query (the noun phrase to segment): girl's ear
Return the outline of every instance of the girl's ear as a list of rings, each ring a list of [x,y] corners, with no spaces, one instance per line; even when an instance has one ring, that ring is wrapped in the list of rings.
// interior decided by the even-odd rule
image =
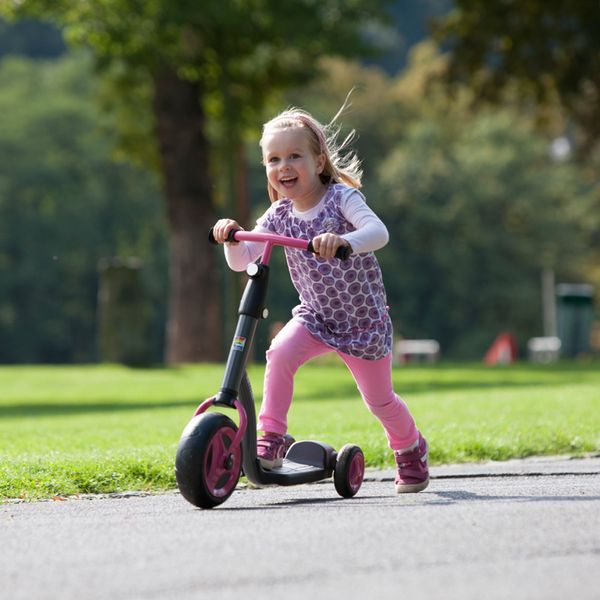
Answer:
[[[325,153],[321,152],[317,157],[317,174],[319,175],[323,172],[326,162],[326,157]]]

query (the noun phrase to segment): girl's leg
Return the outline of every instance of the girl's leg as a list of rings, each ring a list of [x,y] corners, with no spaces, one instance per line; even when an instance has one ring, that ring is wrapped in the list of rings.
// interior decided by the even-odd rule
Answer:
[[[269,349],[266,354],[267,359],[265,372],[263,400],[259,414],[258,423],[258,430],[282,435],[287,432],[287,416],[293,396],[293,379],[299,367],[313,357],[332,351],[329,347],[311,335],[301,323],[291,319],[272,341]]]
[[[394,450],[401,450],[409,447],[417,441],[419,434],[414,420],[407,406],[393,391],[391,372],[392,355],[374,361],[357,358],[344,353],[338,353],[350,370],[356,382],[364,401],[369,409],[381,422],[385,431],[390,447]]]

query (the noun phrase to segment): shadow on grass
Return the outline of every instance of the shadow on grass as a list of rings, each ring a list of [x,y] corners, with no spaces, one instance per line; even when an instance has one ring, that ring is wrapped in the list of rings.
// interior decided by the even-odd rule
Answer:
[[[519,389],[534,388],[548,386],[562,386],[582,383],[576,376],[572,380],[548,381],[539,380],[533,381],[516,381],[508,379],[501,379],[485,381],[475,381],[471,382],[459,381],[447,382],[434,380],[426,382],[403,382],[395,376],[394,387],[395,391],[401,396],[406,397],[412,394],[416,395],[428,393],[445,392],[487,390]],[[352,378],[348,374],[348,382],[344,381],[340,386],[339,382],[335,387],[325,387],[320,391],[316,392],[312,390],[303,391],[304,384],[297,383],[298,393],[296,398],[304,400],[316,400],[342,398],[358,396],[358,392]]]
[[[427,370],[428,380],[410,381],[416,369],[405,372],[407,380],[403,381],[403,369],[394,369],[393,375],[395,391],[404,397],[428,393],[487,390],[528,389],[539,387],[576,385],[596,380],[597,376],[590,366],[573,363],[560,363],[553,365],[516,365],[507,370],[478,366],[461,367],[444,365],[422,368]],[[191,413],[205,399],[200,397],[196,400],[178,399],[150,401],[117,401],[114,397],[85,403],[51,401],[39,402],[0,404],[0,418],[15,418],[49,416],[61,416],[91,413],[105,413],[189,407]],[[359,398],[359,393],[350,373],[341,371],[333,377],[323,377],[318,365],[310,370],[311,378],[299,376],[296,381],[296,401],[343,400]],[[442,374],[459,372],[460,377],[452,380],[436,379],[436,372]],[[523,379],[523,373],[532,374],[532,379]],[[251,374],[251,378],[262,377],[260,372]],[[255,392],[255,401],[261,401],[261,395]],[[469,371],[474,374],[474,380],[469,380]],[[485,374],[485,379],[478,379],[480,373]],[[582,374],[593,376],[582,378]]]
[[[79,415],[89,413],[104,413],[163,409],[185,407],[189,408],[191,418],[194,410],[202,401],[172,400],[160,402],[116,402],[111,400],[77,404],[71,402],[67,403],[55,403],[57,402],[0,405],[0,418],[16,418]]]
[[[205,399],[203,397],[196,400],[181,400],[122,402],[111,399],[83,403],[67,402],[41,402],[0,405],[0,418],[15,418],[49,416],[63,416],[90,413],[104,413],[149,410],[155,410],[168,408],[189,407],[191,412]],[[497,380],[468,382],[463,381],[445,382],[441,381],[421,382],[395,382],[394,387],[396,392],[405,398],[415,395],[428,393],[483,390],[521,389],[552,385],[567,385],[581,382],[575,376],[572,381],[563,379],[559,382],[539,381],[528,382],[498,379]],[[347,379],[342,382],[337,382],[335,386],[325,386],[319,391],[310,390],[315,384],[297,383],[296,401],[310,401],[359,399],[360,395],[350,374]],[[255,401],[261,401],[261,395],[255,394]]]

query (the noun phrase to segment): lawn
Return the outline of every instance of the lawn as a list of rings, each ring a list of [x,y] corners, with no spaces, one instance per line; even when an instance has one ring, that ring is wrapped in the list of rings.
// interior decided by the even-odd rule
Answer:
[[[179,435],[199,402],[219,389],[223,365],[205,365],[143,370],[110,365],[106,366],[44,366],[0,367],[0,501],[13,498],[34,499],[82,493],[174,489],[173,461]],[[535,366],[524,363],[495,369],[476,364],[402,367],[393,371],[397,392],[405,399],[431,446],[431,464],[558,454],[578,455],[600,451],[600,362]],[[328,364],[309,364],[298,373],[295,400],[290,413],[290,431],[296,438],[319,439],[338,447],[348,442],[358,443],[364,450],[369,467],[392,467],[392,457],[380,426],[363,405],[352,380],[343,366]],[[262,366],[252,366],[249,373],[258,400],[262,391]]]

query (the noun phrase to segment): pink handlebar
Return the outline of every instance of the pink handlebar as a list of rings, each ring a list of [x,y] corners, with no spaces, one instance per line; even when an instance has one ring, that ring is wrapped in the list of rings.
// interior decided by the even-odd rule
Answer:
[[[272,246],[286,246],[300,249],[315,253],[311,240],[304,240],[270,233],[266,233],[238,230],[232,230],[228,236],[227,241],[242,241],[261,242],[265,243],[265,248],[262,259],[265,264],[269,262]],[[335,257],[341,260],[345,260],[351,255],[351,250],[349,246],[342,246],[337,249]],[[209,241],[216,244],[212,229],[209,231]]]
[[[307,250],[311,244],[310,241],[275,234],[254,232],[241,230],[234,231],[233,237],[235,241],[240,241],[263,242],[268,243],[273,246],[285,246]]]

